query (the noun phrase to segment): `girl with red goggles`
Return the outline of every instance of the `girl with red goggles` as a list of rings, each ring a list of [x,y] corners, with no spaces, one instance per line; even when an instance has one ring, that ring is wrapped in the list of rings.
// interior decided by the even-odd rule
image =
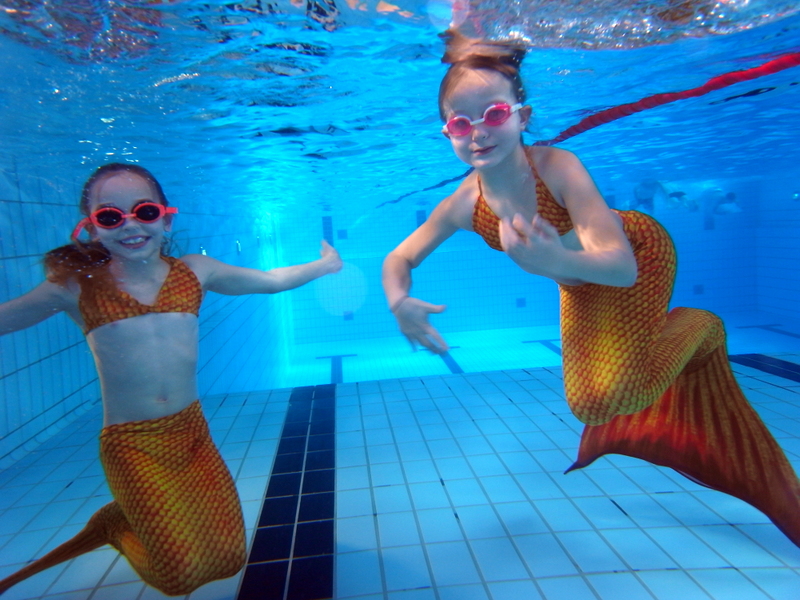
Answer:
[[[177,209],[169,206],[160,185],[150,172],[136,165],[115,163],[101,167],[85,182],[81,202],[82,219],[72,236],[75,243],[50,251],[44,260],[48,279],[25,295],[0,305],[0,336],[34,325],[63,310],[84,330],[95,359],[102,395],[105,423],[100,437],[101,459],[114,500],[95,513],[81,532],[1,581],[0,592],[41,571],[109,543],[119,550],[145,582],[170,596],[186,595],[206,583],[235,575],[246,561],[245,534],[241,507],[234,482],[209,433],[199,402],[197,379],[200,304],[207,290],[229,295],[278,293],[340,270],[342,262],[336,250],[323,241],[320,260],[266,271],[232,266],[205,255],[189,254],[179,259],[165,255],[164,243]],[[77,239],[84,227],[91,239]]]

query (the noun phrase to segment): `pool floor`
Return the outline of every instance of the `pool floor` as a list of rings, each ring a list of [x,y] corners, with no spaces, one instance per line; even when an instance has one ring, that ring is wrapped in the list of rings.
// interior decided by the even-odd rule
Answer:
[[[454,336],[452,356],[461,373],[430,353],[404,353],[440,372],[408,374],[409,365],[384,367],[402,375],[375,381],[351,382],[346,357],[341,360],[341,383],[331,385],[332,360],[312,387],[213,396],[202,399],[212,433],[238,484],[251,548],[254,538],[261,554],[239,576],[207,585],[186,597],[192,600],[250,599],[471,600],[693,599],[796,600],[800,586],[800,551],[759,511],[732,497],[700,487],[671,470],[622,456],[604,457],[581,471],[563,474],[576,455],[582,425],[568,411],[563,396],[557,341],[545,331],[510,331],[496,348],[524,345],[530,359],[532,346],[550,365],[517,366],[469,372],[481,360],[468,335]],[[94,511],[111,499],[97,456],[97,436],[102,420],[99,405],[0,474],[0,575],[4,577],[78,532]],[[796,468],[800,470],[800,357],[792,330],[773,322],[728,326],[730,353],[762,354],[763,363],[732,364],[739,383]],[[166,597],[145,585],[116,551],[107,546],[40,574],[8,590],[2,600],[42,598],[64,600],[149,599]],[[294,476],[284,460],[290,397],[312,406],[315,397],[335,408],[335,425],[328,434],[311,422],[300,481],[322,480],[329,469],[332,487],[279,492],[276,478]],[[263,556],[264,541],[281,527],[294,531],[288,556]],[[298,507],[287,524],[265,517],[266,508],[291,500]],[[335,470],[311,465],[311,455],[326,460],[335,454]],[[322,532],[314,548],[300,543],[315,531]],[[787,370],[769,369],[769,355]],[[265,573],[279,574],[263,582],[257,579]]]

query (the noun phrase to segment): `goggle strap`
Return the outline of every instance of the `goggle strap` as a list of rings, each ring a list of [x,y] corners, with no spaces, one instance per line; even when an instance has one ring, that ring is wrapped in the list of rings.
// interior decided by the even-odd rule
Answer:
[[[77,225],[71,234],[71,238],[74,242],[78,242],[78,237],[83,229],[91,222],[89,218],[83,218]]]

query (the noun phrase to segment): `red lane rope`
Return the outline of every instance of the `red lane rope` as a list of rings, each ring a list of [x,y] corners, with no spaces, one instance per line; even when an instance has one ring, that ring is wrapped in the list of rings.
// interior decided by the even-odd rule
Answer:
[[[563,141],[586,131],[626,116],[662,105],[689,98],[701,96],[708,93],[737,83],[754,79],[800,65],[800,52],[793,52],[781,56],[756,67],[745,70],[731,72],[714,77],[707,81],[704,85],[684,91],[661,93],[643,98],[635,102],[619,105],[593,114],[583,119],[578,123],[561,132],[558,136],[550,140],[540,141],[535,144],[549,146]]]

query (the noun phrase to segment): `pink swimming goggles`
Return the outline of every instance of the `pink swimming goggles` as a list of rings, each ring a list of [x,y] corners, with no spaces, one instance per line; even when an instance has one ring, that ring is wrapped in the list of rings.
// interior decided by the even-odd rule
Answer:
[[[458,137],[468,135],[472,130],[474,126],[483,123],[489,126],[498,126],[504,123],[510,118],[513,113],[518,111],[524,104],[518,103],[512,106],[505,103],[499,103],[488,107],[483,114],[483,118],[472,121],[466,116],[457,115],[448,120],[442,130],[443,133]]]
[[[166,207],[161,204],[153,202],[142,202],[134,207],[132,213],[127,214],[119,208],[110,206],[100,208],[79,222],[72,234],[72,239],[76,240],[82,229],[90,224],[105,229],[113,229],[122,226],[126,219],[131,217],[142,223],[149,224],[157,221],[167,214],[177,214],[179,210],[175,207]]]

